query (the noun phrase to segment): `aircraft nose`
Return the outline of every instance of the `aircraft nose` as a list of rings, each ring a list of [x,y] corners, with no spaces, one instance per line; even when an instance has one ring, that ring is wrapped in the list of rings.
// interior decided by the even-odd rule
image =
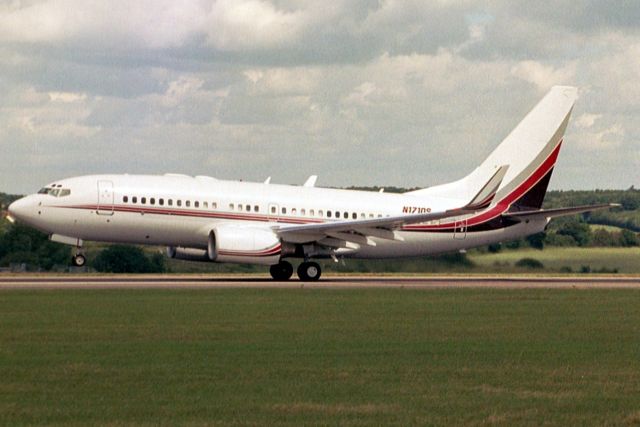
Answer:
[[[28,217],[31,210],[31,202],[28,198],[24,197],[15,201],[9,205],[8,210],[9,215],[13,218],[20,220],[24,220]]]

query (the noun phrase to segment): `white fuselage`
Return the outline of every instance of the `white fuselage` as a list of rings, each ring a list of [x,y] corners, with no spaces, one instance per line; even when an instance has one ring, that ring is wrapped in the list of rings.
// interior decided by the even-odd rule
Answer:
[[[94,175],[61,180],[45,188],[70,190],[63,196],[54,192],[30,195],[11,206],[22,221],[51,235],[84,240],[206,249],[210,230],[222,224],[266,230],[277,225],[319,223],[376,218],[446,210],[460,206],[461,199],[321,188],[219,180],[209,177],[126,175]],[[375,243],[337,250],[338,255],[359,258],[380,258],[418,256],[458,250],[517,238],[542,231],[547,223],[546,219],[495,227],[466,227],[471,215],[457,219],[400,228],[397,239],[370,238]],[[509,207],[494,209],[496,218]]]

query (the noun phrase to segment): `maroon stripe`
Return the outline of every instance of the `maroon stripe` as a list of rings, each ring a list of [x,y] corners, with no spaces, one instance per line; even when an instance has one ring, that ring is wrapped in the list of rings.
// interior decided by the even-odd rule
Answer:
[[[524,182],[501,200],[491,209],[467,220],[467,226],[477,225],[495,218],[507,211],[510,205],[524,195],[542,179],[555,164],[562,144],[562,140],[560,140],[557,146],[537,170],[532,173]],[[455,222],[447,222],[449,223],[434,225],[407,225],[402,228],[403,231],[412,231],[435,230],[448,229],[455,228]]]
[[[222,250],[217,253],[222,255],[235,256],[241,256],[262,257],[266,257],[276,255],[281,252],[281,244],[277,244],[270,248],[265,249],[256,251],[246,251],[226,250]]]

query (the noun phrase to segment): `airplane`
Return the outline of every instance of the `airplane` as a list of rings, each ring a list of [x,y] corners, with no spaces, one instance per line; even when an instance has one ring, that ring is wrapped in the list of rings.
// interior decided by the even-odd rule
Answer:
[[[313,175],[301,186],[272,184],[271,177],[260,183],[222,180],[206,176],[166,175],[96,175],[67,178],[47,185],[38,192],[15,201],[7,208],[11,217],[48,234],[50,240],[74,246],[73,264],[80,267],[87,262],[82,250],[85,241],[167,246],[168,257],[194,261],[269,265],[272,278],[279,281],[289,280],[294,273],[290,259],[302,259],[296,272],[301,281],[316,281],[321,275],[320,259],[366,258],[370,259],[415,257],[455,251],[516,239],[543,231],[552,218],[615,206],[606,204],[542,210],[542,204],[563,140],[564,135],[577,94],[577,88],[555,85],[515,128],[475,170],[457,181],[400,194],[315,187],[317,176]]]

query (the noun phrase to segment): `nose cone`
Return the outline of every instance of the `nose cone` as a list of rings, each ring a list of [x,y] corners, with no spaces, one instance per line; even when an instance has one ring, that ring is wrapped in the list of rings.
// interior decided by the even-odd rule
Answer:
[[[32,201],[28,197],[24,197],[15,201],[8,207],[8,211],[11,217],[18,220],[27,222],[32,215],[33,208]]]

